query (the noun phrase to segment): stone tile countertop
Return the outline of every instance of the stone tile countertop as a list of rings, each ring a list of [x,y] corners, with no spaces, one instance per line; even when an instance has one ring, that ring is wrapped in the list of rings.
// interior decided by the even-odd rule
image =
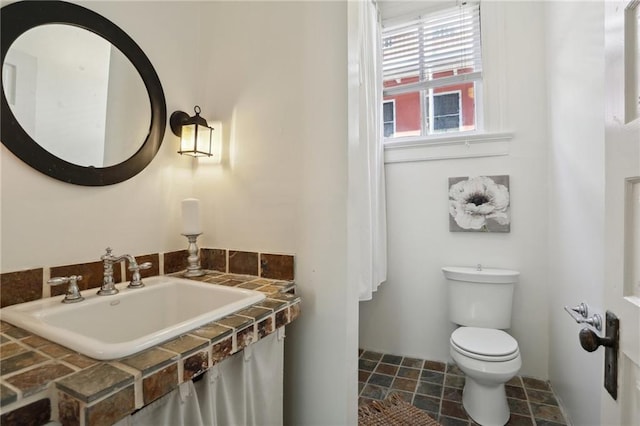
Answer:
[[[174,339],[133,355],[113,361],[101,361],[92,359],[5,322],[0,321],[0,399],[1,411],[0,424],[44,424],[53,419],[65,425],[110,425],[155,400],[169,393],[181,383],[202,374],[215,364],[290,323],[299,315],[301,300],[295,293],[294,282],[212,271],[207,271],[206,275],[195,279],[206,282],[255,290],[265,293],[267,298],[249,307],[193,330]]]

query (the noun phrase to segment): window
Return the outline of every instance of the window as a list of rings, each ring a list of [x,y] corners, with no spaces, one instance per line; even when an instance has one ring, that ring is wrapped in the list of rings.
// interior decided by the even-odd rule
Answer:
[[[427,98],[426,103],[426,109],[427,111],[425,119],[427,124],[429,133],[437,133],[453,131],[460,131],[461,125],[461,112],[460,91],[455,92],[436,94]]]
[[[482,126],[478,119],[482,102],[479,96],[482,92],[482,70],[479,3],[464,5],[427,14],[408,21],[393,24],[383,23],[382,38],[384,135],[386,139],[427,137],[447,132],[464,132],[480,130]],[[393,126],[387,118],[387,108],[392,108]]]
[[[383,102],[383,117],[384,137],[389,137],[395,134],[395,102],[395,100],[387,101]]]

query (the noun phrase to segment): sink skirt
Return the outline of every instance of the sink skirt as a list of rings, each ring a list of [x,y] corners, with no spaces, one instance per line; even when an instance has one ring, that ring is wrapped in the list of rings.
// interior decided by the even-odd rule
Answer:
[[[284,327],[272,334],[247,347],[241,352],[234,355],[215,365],[205,373],[203,378],[195,383],[191,381],[184,382],[175,390],[167,395],[119,421],[115,426],[170,425],[174,426],[277,425],[283,425],[283,377]]]

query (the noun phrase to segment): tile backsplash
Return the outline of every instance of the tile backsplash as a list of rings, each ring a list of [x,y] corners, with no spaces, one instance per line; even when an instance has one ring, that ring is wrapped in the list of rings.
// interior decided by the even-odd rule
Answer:
[[[233,273],[257,276],[259,267],[258,260],[259,257],[258,253],[239,251],[229,251],[228,256],[228,272]]]
[[[50,277],[76,275],[82,275],[83,279],[77,283],[81,291],[100,287],[103,275],[103,264],[98,262],[57,266],[48,266],[21,271],[0,273],[0,308],[29,301],[40,299],[49,295],[54,296],[65,294],[67,285],[51,287],[45,281]],[[252,275],[271,279],[294,280],[294,255],[273,254],[210,248],[200,248],[201,268],[229,273]],[[143,278],[149,276],[175,273],[186,269],[188,264],[186,249],[172,252],[148,254],[135,256],[138,263],[152,262],[151,269],[140,271]],[[131,274],[123,263],[114,266],[114,278],[116,282],[130,280]]]
[[[290,280],[294,280],[294,256],[270,254],[261,254],[260,259],[260,276],[266,278],[275,279]]]
[[[34,269],[0,274],[0,307],[26,302],[39,299],[43,297],[43,268]]]
[[[181,271],[186,269],[188,265],[188,254],[187,250],[180,250],[178,251],[168,252],[163,254],[164,266],[164,273],[168,274]]]
[[[205,269],[228,272],[227,269],[227,250],[221,249],[209,249],[205,248],[200,250],[201,263],[201,267]]]

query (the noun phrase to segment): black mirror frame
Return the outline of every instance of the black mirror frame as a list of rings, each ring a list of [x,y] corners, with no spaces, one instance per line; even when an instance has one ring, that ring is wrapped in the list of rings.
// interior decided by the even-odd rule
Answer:
[[[8,49],[21,34],[34,27],[46,24],[68,24],[88,30],[102,37],[118,48],[132,63],[141,76],[149,96],[151,107],[151,120],[149,132],[142,146],[133,156],[119,164],[107,167],[86,167],[67,162],[44,149],[25,132],[10,109],[1,82],[0,87],[1,96],[0,137],[3,144],[16,156],[35,169],[53,178],[72,184],[88,186],[103,186],[122,182],[138,174],[152,161],[159,149],[163,139],[166,125],[166,102],[160,80],[147,56],[131,37],[111,21],[88,9],[74,4],[60,1],[20,1],[0,8],[0,38],[1,50],[0,67],[4,62]]]

